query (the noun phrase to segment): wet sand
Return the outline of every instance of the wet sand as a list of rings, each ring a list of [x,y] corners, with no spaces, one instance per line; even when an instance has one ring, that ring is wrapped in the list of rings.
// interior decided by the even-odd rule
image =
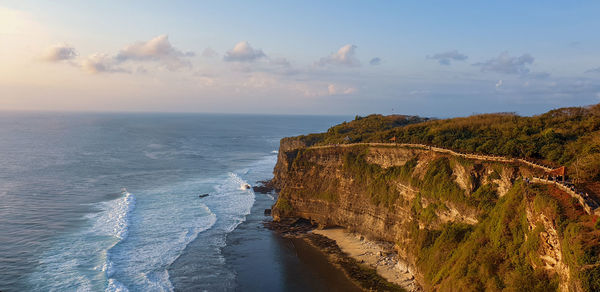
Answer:
[[[330,228],[332,229],[313,230],[312,233],[324,236],[335,241],[342,251],[359,262],[376,269],[377,273],[390,282],[396,284],[409,291],[421,291],[414,279],[406,264],[399,260],[397,256],[393,251],[393,247],[389,244],[380,243],[368,240],[358,234],[348,233],[344,228]]]

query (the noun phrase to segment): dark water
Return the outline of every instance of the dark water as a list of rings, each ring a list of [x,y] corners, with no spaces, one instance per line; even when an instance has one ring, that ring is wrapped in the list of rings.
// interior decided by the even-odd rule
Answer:
[[[172,114],[98,114],[12,113],[0,112],[0,291],[103,291],[143,291],[200,290],[218,291],[259,287],[253,286],[257,279],[240,269],[239,259],[246,255],[247,263],[261,261],[260,266],[269,268],[266,290],[294,289],[291,273],[302,273],[303,268],[292,270],[303,261],[287,249],[288,245],[257,225],[262,209],[257,215],[250,211],[270,204],[271,198],[245,189],[242,185],[271,177],[280,137],[323,131],[332,125],[344,121],[343,117]],[[297,287],[322,288],[328,280],[308,274]],[[198,199],[200,193],[210,193],[209,197]],[[240,225],[249,215],[247,224]],[[241,233],[231,232],[239,228]]]
[[[326,260],[326,256],[300,239],[286,239],[263,227],[263,222],[271,218],[264,216],[264,209],[272,207],[273,199],[270,195],[257,194],[256,201],[245,222],[239,225],[227,238],[227,246],[222,250],[228,264],[237,275],[236,290],[241,291],[363,291],[349,281],[342,271],[338,269]]]

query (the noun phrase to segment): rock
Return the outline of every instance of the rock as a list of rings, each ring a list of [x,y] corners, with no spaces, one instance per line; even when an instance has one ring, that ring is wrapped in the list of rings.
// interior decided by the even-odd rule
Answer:
[[[207,193],[203,194],[201,194],[200,193],[199,198],[203,198],[209,196],[209,194]]]
[[[271,193],[276,190],[275,189],[273,183],[270,181],[258,181],[257,183],[260,185],[252,186],[252,188],[254,191],[254,192],[266,194]]]
[[[271,209],[265,209],[264,211],[264,215],[267,216],[271,216]]]

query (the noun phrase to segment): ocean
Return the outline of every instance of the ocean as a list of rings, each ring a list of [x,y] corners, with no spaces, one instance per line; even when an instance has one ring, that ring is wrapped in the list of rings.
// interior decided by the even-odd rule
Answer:
[[[219,291],[242,290],[247,287],[275,290],[297,287],[325,287],[319,278],[306,271],[295,271],[296,279],[286,279],[288,270],[303,264],[286,246],[289,242],[282,241],[261,226],[262,210],[275,202],[273,194],[258,194],[244,185],[271,178],[281,137],[324,131],[349,117],[192,114],[89,113],[30,113],[0,112],[0,291]],[[252,266],[248,259],[266,268],[262,285],[244,267]],[[241,229],[229,236],[249,215],[255,218]],[[199,194],[210,194],[201,199]]]

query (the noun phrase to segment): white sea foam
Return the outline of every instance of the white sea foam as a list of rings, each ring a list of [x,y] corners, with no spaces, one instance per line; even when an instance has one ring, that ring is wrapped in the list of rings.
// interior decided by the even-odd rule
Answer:
[[[277,154],[280,152],[278,150],[274,150],[270,152],[273,154]]]
[[[128,290],[126,287],[111,277],[114,273],[114,265],[111,259],[110,249],[127,238],[129,230],[131,212],[135,209],[135,196],[128,192],[126,192],[121,198],[105,203],[105,211],[96,221],[94,225],[94,230],[103,231],[105,234],[114,236],[117,240],[106,252],[105,257],[105,262],[101,270],[104,271],[109,282],[106,291],[123,292]]]
[[[105,291],[108,292],[128,292],[129,290],[129,289],[115,279],[110,279],[109,278],[107,287]]]
[[[215,187],[216,191],[220,197],[228,197],[229,199],[225,198],[221,200],[220,209],[224,214],[230,217],[233,221],[230,228],[226,228],[227,232],[231,232],[237,225],[245,220],[245,216],[249,214],[252,206],[255,200],[255,195],[249,183],[241,178],[237,173],[229,173],[226,181]]]
[[[168,269],[190,244],[203,232],[211,230],[203,240],[202,245],[211,245],[204,251],[211,260],[202,263],[220,271],[226,270],[225,261],[219,251],[226,244],[226,234],[232,231],[245,220],[255,202],[255,195],[252,189],[239,189],[250,181],[264,179],[264,175],[269,173],[275,161],[275,156],[271,155],[247,167],[218,178],[203,178],[140,192],[135,195],[127,193],[114,200],[97,204],[98,212],[86,216],[92,225],[66,239],[40,261],[42,266],[31,278],[38,290],[62,290],[66,287],[77,287],[83,291],[173,291],[174,287],[170,280]],[[210,192],[211,195],[201,200],[196,197],[199,192]],[[233,281],[234,278],[221,274],[224,281]],[[96,271],[96,273],[81,273],[87,271]]]
[[[132,290],[157,291],[173,291],[173,286],[170,281],[167,269],[180,255],[183,250],[202,232],[212,227],[217,219],[215,214],[195,196],[186,195],[194,185],[194,182],[187,182],[179,185],[175,185],[150,191],[144,194],[144,200],[138,200],[138,205],[132,227],[135,231],[129,234],[127,240],[121,241],[107,251],[107,275],[109,282],[106,291],[116,291],[111,289],[119,289],[128,288]]]

